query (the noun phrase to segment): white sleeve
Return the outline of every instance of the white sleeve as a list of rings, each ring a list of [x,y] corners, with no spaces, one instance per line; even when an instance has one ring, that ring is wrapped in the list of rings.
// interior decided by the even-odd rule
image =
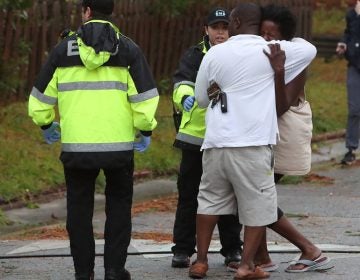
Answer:
[[[205,108],[209,105],[210,101],[207,94],[207,89],[208,89],[210,85],[208,77],[208,55],[206,54],[203,59],[199,68],[196,79],[195,86],[195,98],[200,108]]]
[[[301,38],[295,38],[291,41],[280,41],[281,48],[285,51],[286,58],[285,65],[285,83],[287,84],[302,72],[311,62],[315,57],[317,52],[316,47],[309,42]]]

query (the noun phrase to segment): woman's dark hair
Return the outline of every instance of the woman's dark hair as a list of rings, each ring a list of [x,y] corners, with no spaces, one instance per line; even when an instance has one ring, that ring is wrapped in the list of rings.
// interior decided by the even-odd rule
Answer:
[[[295,15],[287,8],[288,7],[271,4],[264,7],[262,7],[262,21],[268,20],[273,22],[278,25],[279,29],[280,32],[284,40],[290,40],[295,37],[296,29],[296,19]]]

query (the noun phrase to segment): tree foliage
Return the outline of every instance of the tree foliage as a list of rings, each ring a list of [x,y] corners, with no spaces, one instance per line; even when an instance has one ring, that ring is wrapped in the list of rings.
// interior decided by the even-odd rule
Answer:
[[[23,10],[32,6],[32,0],[0,0],[0,7],[1,9],[10,10]]]
[[[2,38],[0,45],[0,91],[1,93],[0,100],[8,99],[11,96],[15,95],[17,89],[22,82],[19,77],[19,73],[23,65],[27,63],[29,53],[30,49],[25,41],[20,40],[17,47],[17,56],[10,59],[3,58],[4,48],[4,44],[7,38]],[[26,9],[32,6],[32,0],[0,0],[0,10],[2,10],[5,17],[5,26],[11,25],[14,29],[16,25],[15,23],[16,18],[20,18],[24,21],[28,20]],[[8,17],[7,14],[15,14],[15,17]],[[6,33],[2,30],[0,30],[1,33],[0,36]]]

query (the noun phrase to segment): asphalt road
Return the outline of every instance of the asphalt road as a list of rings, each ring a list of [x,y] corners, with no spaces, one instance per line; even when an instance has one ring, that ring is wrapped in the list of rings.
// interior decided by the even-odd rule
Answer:
[[[344,152],[343,143],[331,143],[320,148],[314,155],[314,161],[313,170],[316,180],[296,185],[278,185],[279,204],[294,224],[309,238],[321,247],[327,256],[331,257],[334,268],[324,273],[314,272],[291,274],[284,272],[288,262],[297,257],[298,251],[287,243],[287,241],[268,230],[268,239],[271,256],[280,266],[279,270],[271,274],[271,279],[316,279],[344,280],[359,279],[360,241],[360,162],[353,166],[344,168],[338,164],[339,158]],[[41,280],[50,279],[57,279],[61,280],[74,279],[72,260],[69,256],[68,241],[45,240],[41,241],[31,240],[26,241],[16,240],[14,241],[0,241],[0,279],[12,280],[27,279]],[[187,275],[189,270],[170,268],[171,256],[169,252],[172,242],[156,242],[152,240],[143,240],[133,239],[129,251],[127,266],[132,275],[132,279],[154,279],[158,280],[167,279],[189,279]],[[14,227],[0,228],[0,233],[14,231],[25,226],[47,223],[55,216],[58,223],[62,223],[65,217],[64,198],[42,205],[37,209],[18,209],[5,212],[16,223]],[[174,211],[161,212],[153,211],[148,211],[133,217],[133,231],[140,233],[171,234],[174,217]],[[172,178],[141,183],[135,186],[135,201],[157,197],[163,198],[170,194],[176,192],[176,182]],[[223,258],[217,252],[219,248],[218,235],[215,231],[211,252],[209,262],[210,267],[207,279],[233,279],[233,273],[227,272],[223,262]],[[101,232],[104,223],[103,204],[103,196],[97,196],[96,210],[94,217],[94,230]],[[99,256],[96,258],[95,279],[103,279],[103,263],[101,255],[103,251],[103,240],[98,240],[96,249]]]

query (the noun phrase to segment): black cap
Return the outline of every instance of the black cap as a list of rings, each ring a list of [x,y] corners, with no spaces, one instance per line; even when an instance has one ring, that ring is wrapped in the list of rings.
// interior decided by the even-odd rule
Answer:
[[[218,7],[211,10],[207,18],[206,25],[209,25],[207,26],[214,24],[218,22],[222,22],[229,23],[229,12],[227,9],[220,7]]]
[[[91,9],[92,10],[101,13],[105,15],[111,15],[113,11],[114,7],[114,0],[82,0],[82,6],[85,7],[90,7]]]

